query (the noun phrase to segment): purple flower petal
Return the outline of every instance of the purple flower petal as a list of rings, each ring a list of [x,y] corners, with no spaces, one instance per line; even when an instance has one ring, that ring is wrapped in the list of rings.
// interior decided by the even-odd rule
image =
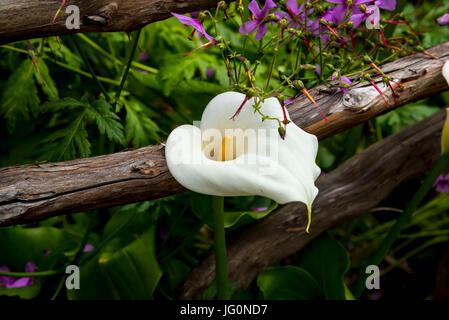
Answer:
[[[177,14],[173,12],[170,13],[175,17],[183,24],[187,26],[192,26],[199,33],[205,37],[210,41],[214,41],[214,38],[207,34],[205,30],[203,25],[198,21],[190,17],[189,17],[182,15]]]
[[[139,56],[139,61],[142,62],[148,60],[149,57],[148,56],[146,52],[141,52]]]
[[[436,191],[439,192],[449,192],[449,174],[445,175],[444,176],[443,174],[438,177],[433,186],[434,186]]]
[[[25,267],[25,272],[30,273],[35,272],[36,268],[36,264],[33,262],[28,262]]]
[[[24,277],[16,280],[12,283],[6,285],[6,288],[18,288],[32,286],[34,282],[33,278],[28,277]]]
[[[447,13],[442,16],[438,17],[437,20],[438,24],[442,26],[445,25],[449,24],[449,13]]]
[[[346,4],[346,0],[326,0],[327,2],[337,4]]]
[[[256,30],[259,23],[258,21],[254,20],[253,21],[249,21],[240,26],[239,31],[242,35],[247,35],[252,33]],[[246,34],[245,32],[246,30]]]
[[[354,29],[358,27],[362,22],[366,20],[367,16],[364,12],[363,14],[358,8],[356,9],[355,9],[351,15],[350,20],[353,24],[353,27]]]
[[[95,247],[91,244],[86,244],[84,248],[83,249],[83,253],[86,253],[91,251],[94,250]]]
[[[391,11],[395,10],[396,6],[396,0],[376,0],[374,4],[378,7],[386,10]]]
[[[301,4],[301,8],[298,8],[298,5],[297,0],[287,0],[286,5],[289,10],[294,14],[297,15],[301,12],[303,7],[304,7],[304,3]],[[345,1],[343,0],[336,0],[339,1]]]
[[[14,277],[6,276],[0,276],[0,287],[5,287],[8,285],[13,283],[14,281]],[[0,266],[0,271],[9,272],[10,272],[10,269],[8,267],[4,266]]]
[[[354,2],[353,0],[353,5],[359,5],[365,3],[371,2],[374,0],[355,0]]]
[[[267,31],[267,27],[265,23],[263,23],[263,24],[259,26],[258,31],[255,37],[256,40],[262,40],[265,35]]]
[[[257,20],[263,18],[263,14],[262,16],[261,11],[258,4],[256,0],[252,0],[248,6],[249,11],[250,10]]]
[[[214,74],[215,72],[216,71],[210,68],[209,67],[206,71],[206,78],[211,78]]]
[[[268,210],[268,207],[262,207],[254,208],[255,207],[251,208],[251,211],[255,212],[259,212]]]
[[[348,85],[351,85],[352,83],[352,82],[349,78],[345,76],[341,76],[341,81],[342,81]]]
[[[261,13],[262,17],[265,17],[271,9],[275,8],[276,6],[276,4],[271,0],[266,0],[265,3],[264,7]]]

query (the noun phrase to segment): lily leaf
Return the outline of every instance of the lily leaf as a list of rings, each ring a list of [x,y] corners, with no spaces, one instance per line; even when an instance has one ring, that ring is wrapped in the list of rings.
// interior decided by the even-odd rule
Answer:
[[[239,211],[226,211],[224,214],[224,224],[225,228],[238,227],[248,223],[252,221],[262,219],[270,213],[277,208],[278,204],[273,201],[269,201],[268,205],[264,205],[264,208],[262,208],[258,205],[260,211],[245,210]],[[210,196],[197,193],[192,193],[191,202],[191,206],[193,211],[196,216],[210,227],[213,228],[214,226],[212,211],[212,197]]]
[[[306,270],[318,280],[327,300],[345,300],[345,285],[343,281],[343,277],[349,266],[349,261],[347,253],[343,246],[329,234],[325,233],[306,246],[302,251],[299,266]]]
[[[35,271],[42,271],[49,270],[55,267],[58,262],[65,258],[64,253],[71,252],[76,249],[81,238],[70,234],[63,230],[51,227],[27,228],[13,227],[7,228],[0,228],[0,243],[7,244],[0,246],[0,266],[4,266],[15,272],[24,272],[25,265],[29,262],[34,262],[38,269]],[[29,287],[15,288],[6,288],[0,287],[0,295],[14,296],[18,296],[25,299],[31,299],[38,295],[41,289],[42,278],[35,277],[33,285]],[[49,253],[45,254],[47,249]]]
[[[257,284],[263,295],[266,300],[313,300],[322,299],[324,295],[317,280],[308,272],[301,268],[294,266],[271,267],[269,268],[258,275]]]
[[[107,250],[102,251],[92,259],[85,265],[80,268],[81,277],[79,290],[67,290],[68,299],[152,299],[154,291],[162,275],[162,272],[157,261],[155,251],[155,224],[144,233],[135,240],[124,247],[113,251]]]

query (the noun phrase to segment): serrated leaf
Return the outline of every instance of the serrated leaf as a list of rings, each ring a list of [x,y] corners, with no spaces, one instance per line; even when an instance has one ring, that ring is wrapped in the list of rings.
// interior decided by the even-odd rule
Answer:
[[[88,157],[91,153],[91,145],[87,138],[88,134],[85,127],[84,119],[86,114],[86,110],[83,110],[71,123],[68,127],[58,130],[42,141],[49,143],[47,157],[52,160],[68,160],[79,157]]]
[[[96,122],[98,129],[101,134],[107,134],[109,140],[119,143],[123,145],[124,143],[124,135],[123,126],[120,122],[120,118],[112,111],[112,107],[109,103],[104,100],[95,100],[87,110],[87,114],[90,119]]]
[[[159,128],[149,117],[145,112],[144,106],[140,104],[137,100],[130,100],[125,102],[126,113],[126,124],[125,128],[126,138],[127,141],[132,141],[134,147],[139,148],[161,140],[158,134]]]
[[[37,82],[41,85],[42,89],[46,95],[47,95],[50,100],[57,100],[59,97],[58,89],[57,89],[55,84],[53,80],[50,75],[48,67],[45,62],[43,58],[38,58],[37,63],[39,68],[39,72],[35,67],[34,70],[34,75]],[[43,80],[45,82],[42,82],[42,78]]]
[[[84,106],[85,104],[84,103],[73,98],[67,97],[62,99],[54,101],[47,102],[40,106],[38,111],[41,113],[52,112],[54,113],[63,109],[72,109],[78,107]]]
[[[34,66],[28,58],[16,69],[14,71],[7,81],[0,102],[0,111],[5,117],[7,121],[7,128],[9,132],[13,131],[17,122],[21,119],[28,119],[30,111],[38,107],[40,100],[38,96],[38,91],[33,78]]]

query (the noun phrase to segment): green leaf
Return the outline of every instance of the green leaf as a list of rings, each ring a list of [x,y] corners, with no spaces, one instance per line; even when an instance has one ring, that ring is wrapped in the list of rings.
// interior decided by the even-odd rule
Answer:
[[[91,154],[90,143],[87,138],[88,134],[86,130],[84,121],[85,121],[86,110],[84,109],[71,123],[68,127],[56,131],[48,137],[43,140],[44,143],[50,143],[46,147],[48,151],[46,157],[53,160],[68,160],[80,157],[87,157]]]
[[[134,147],[139,148],[150,144],[155,142],[159,142],[160,138],[158,134],[159,128],[149,117],[146,113],[146,108],[137,100],[133,99],[125,102],[126,113],[126,124],[125,128],[126,138],[127,141],[132,141]]]
[[[41,113],[52,112],[54,113],[60,111],[64,109],[73,109],[79,107],[85,106],[85,103],[78,100],[70,97],[65,98],[54,101],[47,102],[40,106],[38,111]]]
[[[50,75],[48,67],[45,62],[43,58],[38,58],[37,62],[39,69],[39,73],[35,67],[34,70],[34,75],[37,83],[41,84],[42,89],[48,97],[51,100],[55,100],[59,99],[59,94],[55,84],[53,80]],[[41,82],[43,78],[44,82]]]
[[[257,284],[263,295],[266,300],[315,300],[323,298],[323,294],[318,283],[310,273],[303,269],[293,266],[284,266],[282,267],[275,267],[269,268],[259,274],[257,280]]]
[[[164,262],[163,265],[164,277],[168,285],[168,288],[172,291],[176,289],[184,280],[190,272],[190,268],[186,264],[180,260],[175,258],[171,258]]]
[[[325,233],[306,246],[301,252],[300,267],[308,271],[319,283],[325,295],[325,298],[329,300],[345,300],[345,293],[343,277],[349,266],[349,261],[347,253],[343,246],[330,235]]]
[[[81,237],[70,234],[60,229],[49,227],[30,228],[12,227],[7,228],[0,228],[0,243],[8,245],[0,245],[0,266],[7,266],[11,271],[18,272],[24,272],[25,265],[29,262],[35,262],[38,269],[37,271],[43,271],[52,269],[66,259],[65,253],[72,252],[78,247]],[[31,299],[38,295],[41,289],[41,278],[36,277],[33,286],[20,288],[6,288],[0,287],[0,295],[14,296],[18,296],[24,299]],[[44,254],[45,250],[51,251],[48,255]]]
[[[120,118],[112,111],[112,107],[109,103],[104,100],[97,100],[92,103],[90,108],[87,109],[87,115],[89,119],[95,121],[101,134],[105,134],[105,132],[110,140],[124,145],[124,137],[123,126],[120,122]]]
[[[95,257],[80,269],[81,278],[80,281],[82,285],[79,290],[68,290],[67,292],[69,299],[152,299],[154,291],[162,275],[162,272],[156,259],[154,233],[155,235],[155,224],[143,234],[123,248],[119,250],[103,252]]]
[[[17,122],[22,119],[28,119],[30,111],[37,108],[40,102],[38,95],[38,91],[33,78],[34,68],[31,60],[27,59],[18,67],[14,71],[8,79],[3,90],[3,93],[0,102],[0,113],[4,115],[7,121],[7,128],[9,132],[13,131]]]
[[[249,210],[243,211],[226,211],[224,214],[224,224],[225,228],[230,228],[237,225],[240,221],[250,217],[249,221],[250,220],[255,220],[262,219],[270,213],[277,208],[278,204],[274,201],[270,201],[268,206],[266,210],[260,211],[253,211]],[[192,193],[191,200],[191,206],[194,213],[197,217],[212,228],[214,227],[213,216],[211,211],[212,205],[212,197],[207,195],[196,193]]]

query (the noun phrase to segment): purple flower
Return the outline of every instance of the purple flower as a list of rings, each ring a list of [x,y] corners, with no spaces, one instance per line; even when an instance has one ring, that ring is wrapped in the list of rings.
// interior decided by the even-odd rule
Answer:
[[[149,72],[145,70],[137,69],[136,68],[136,72],[143,74],[149,74]]]
[[[210,68],[207,68],[206,73],[206,77],[207,79],[212,77],[214,74],[215,72],[216,71]]]
[[[433,186],[434,186],[436,191],[439,192],[449,192],[449,174],[443,175],[443,174],[438,177]]]
[[[46,255],[48,255],[52,252],[50,250],[46,249],[45,248],[44,253]]]
[[[252,206],[251,211],[255,212],[259,212],[268,210],[268,208],[266,207],[259,207],[257,208],[253,207]]]
[[[442,16],[441,16],[438,18],[437,19],[438,24],[442,26],[445,25],[449,24],[449,13],[447,13]]]
[[[142,62],[148,60],[149,57],[147,53],[143,51],[143,52],[140,53],[139,57],[139,61]]]
[[[352,84],[351,80],[348,77],[344,76],[337,76],[339,75],[336,73],[335,72],[332,76],[331,80],[335,80],[338,77],[339,85],[340,89],[342,93],[346,93],[347,91],[347,90],[346,86]]]
[[[32,286],[34,283],[34,279],[31,277],[24,277],[16,279],[14,277],[6,276],[0,276],[0,287],[11,288],[16,288]],[[25,272],[27,273],[31,273],[35,271],[36,270],[36,266],[34,262],[28,262],[25,267]],[[0,270],[3,271],[10,272],[9,268],[4,266],[0,268]]]
[[[302,3],[298,8],[297,0],[287,0],[286,6],[288,13],[282,12],[276,12],[275,15],[279,20],[285,18],[289,24],[291,21],[291,28],[298,28],[299,26],[298,22],[305,22],[306,15],[306,11],[304,8],[307,1]],[[313,13],[314,9],[313,7],[307,11],[307,15]],[[307,24],[310,25],[314,22],[310,19]]]
[[[396,6],[396,0],[376,0],[374,3],[374,5],[382,9],[386,10],[391,11],[395,10]]]
[[[276,6],[272,0],[266,0],[265,5],[261,11],[260,8],[256,0],[252,0],[248,7],[254,16],[255,20],[249,21],[240,26],[239,30],[242,35],[247,35],[252,33],[257,30],[257,33],[255,37],[256,40],[262,40],[266,33],[267,29],[266,22],[264,22],[266,16],[270,10],[276,7]]]
[[[214,41],[214,38],[206,33],[206,32],[203,25],[197,20],[193,19],[193,18],[181,15],[171,12],[171,14],[175,17],[183,24],[187,26],[191,26],[199,33],[210,41]]]
[[[193,11],[195,12],[191,12],[190,15],[191,17],[196,19],[197,18],[198,18],[200,11]]]
[[[91,251],[94,250],[95,247],[91,244],[86,244],[84,248],[83,249],[83,253],[86,253]]]
[[[361,4],[372,2],[372,0],[357,0],[353,1],[352,5],[349,7],[346,0],[325,0],[328,2],[333,3],[338,5],[327,10],[323,17],[326,21],[330,21],[335,23],[339,23],[343,22],[345,17],[348,10],[350,11],[350,21],[355,22],[351,19],[353,14],[357,14],[361,11],[356,12],[356,10],[359,10],[358,7]]]

